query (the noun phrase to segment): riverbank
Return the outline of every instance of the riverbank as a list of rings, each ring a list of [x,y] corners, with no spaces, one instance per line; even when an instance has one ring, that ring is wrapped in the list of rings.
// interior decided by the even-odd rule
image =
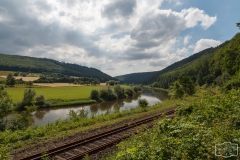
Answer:
[[[164,101],[163,103],[159,103],[152,106],[147,107],[147,110],[143,110],[142,108],[138,108],[129,110],[121,111],[123,112],[108,113],[104,115],[96,116],[89,118],[70,119],[64,120],[60,120],[55,123],[50,124],[45,126],[35,127],[30,127],[25,130],[18,130],[14,132],[12,131],[5,131],[0,133],[0,142],[1,146],[6,149],[1,153],[4,154],[11,152],[15,151],[20,148],[25,149],[30,147],[28,146],[33,146],[38,143],[44,144],[44,143],[48,144],[51,141],[58,141],[66,138],[66,137],[84,133],[91,129],[103,127],[109,125],[113,125],[116,123],[120,123],[124,120],[129,120],[150,114],[154,114],[164,109],[169,108],[173,106],[178,106],[179,103],[188,103],[194,101],[206,92],[199,90],[196,94],[196,96],[186,97],[182,100],[176,100],[172,99]]]

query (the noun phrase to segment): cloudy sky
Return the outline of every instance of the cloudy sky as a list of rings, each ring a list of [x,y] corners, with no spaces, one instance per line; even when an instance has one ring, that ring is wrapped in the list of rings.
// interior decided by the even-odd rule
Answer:
[[[229,1],[225,0],[23,0],[19,1],[15,0],[0,0],[0,53],[38,57],[43,57],[82,65],[99,69],[104,72],[112,76],[121,75],[136,72],[143,72],[160,70],[171,64],[206,48],[216,46],[223,42],[232,38],[239,30],[236,26],[236,22],[240,22],[240,0],[234,0]]]

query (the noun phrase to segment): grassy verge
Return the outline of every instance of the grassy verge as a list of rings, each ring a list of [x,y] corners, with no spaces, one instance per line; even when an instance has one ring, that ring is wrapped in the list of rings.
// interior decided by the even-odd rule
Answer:
[[[48,102],[52,105],[49,107],[59,107],[63,106],[78,105],[87,104],[96,103],[96,100],[88,99],[71,99],[67,100],[57,99],[49,99]]]
[[[181,100],[167,100],[162,103],[159,103],[148,107],[146,112],[141,108],[132,109],[105,115],[102,115],[90,118],[83,118],[76,120],[77,119],[60,120],[55,123],[49,124],[45,126],[35,127],[30,127],[25,130],[9,131],[0,132],[0,148],[5,147],[4,153],[3,151],[2,154],[6,154],[6,152],[14,151],[16,149],[30,146],[39,142],[47,142],[47,141],[65,137],[68,136],[73,135],[79,132],[83,132],[87,130],[105,126],[120,122],[127,119],[136,118],[143,116],[147,114],[152,114],[160,111],[167,108],[183,103],[188,103],[194,101],[202,95],[203,91],[198,91],[200,92],[196,93],[197,96],[186,97]],[[1,155],[1,150],[0,153]]]
[[[231,155],[231,159],[239,159],[237,144],[240,144],[239,120],[240,110],[240,90],[233,90],[225,94],[225,93],[214,95],[204,95],[201,100],[191,102],[191,103],[180,105],[176,113],[176,117],[173,119],[165,119],[157,121],[154,127],[150,129],[133,136],[117,145],[119,150],[106,157],[103,158],[109,160],[142,159],[225,159],[221,156],[217,157],[216,155]],[[225,141],[231,144],[231,146],[226,145]],[[219,147],[215,145],[219,143]],[[236,145],[234,147],[231,143]]]

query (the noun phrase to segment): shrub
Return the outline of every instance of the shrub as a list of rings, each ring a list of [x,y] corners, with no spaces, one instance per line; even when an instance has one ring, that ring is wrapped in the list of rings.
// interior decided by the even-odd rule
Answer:
[[[37,95],[35,99],[36,103],[36,104],[40,104],[41,105],[45,103],[45,99],[44,95],[40,95],[42,94],[38,95]]]
[[[134,96],[134,92],[135,93],[133,89],[131,88],[127,88],[125,92],[128,96]]]
[[[33,101],[36,94],[35,90],[31,89],[25,89],[24,93],[24,97],[23,98],[22,103],[24,106],[27,105],[32,105],[32,101]]]
[[[116,85],[114,88],[114,90],[117,95],[119,99],[124,98],[126,98],[126,96],[124,88],[120,87],[120,85]]]
[[[134,86],[133,89],[135,93],[140,94],[142,90],[143,89],[139,86]]]
[[[92,90],[90,96],[91,99],[98,100],[100,97],[99,91],[97,90]]]
[[[145,99],[139,99],[138,101],[138,105],[142,108],[146,108],[148,105],[148,101]]]
[[[118,98],[117,94],[113,92],[109,87],[108,89],[104,89],[100,90],[100,98],[102,98],[104,100],[116,100]]]

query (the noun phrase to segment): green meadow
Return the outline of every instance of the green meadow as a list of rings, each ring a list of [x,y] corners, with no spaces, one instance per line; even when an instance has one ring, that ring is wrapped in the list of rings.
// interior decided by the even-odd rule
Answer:
[[[91,91],[94,89],[98,90],[103,89],[109,87],[107,86],[98,85],[96,86],[89,86],[63,87],[32,87],[31,89],[35,90],[36,91],[36,95],[42,94],[47,99],[59,99],[63,100],[82,99],[88,99],[90,96]],[[27,87],[23,87],[15,86],[17,87],[12,87],[6,88],[7,91],[14,103],[21,101],[23,97],[24,91],[26,88]],[[121,86],[125,88],[129,87],[130,86],[123,85]]]

